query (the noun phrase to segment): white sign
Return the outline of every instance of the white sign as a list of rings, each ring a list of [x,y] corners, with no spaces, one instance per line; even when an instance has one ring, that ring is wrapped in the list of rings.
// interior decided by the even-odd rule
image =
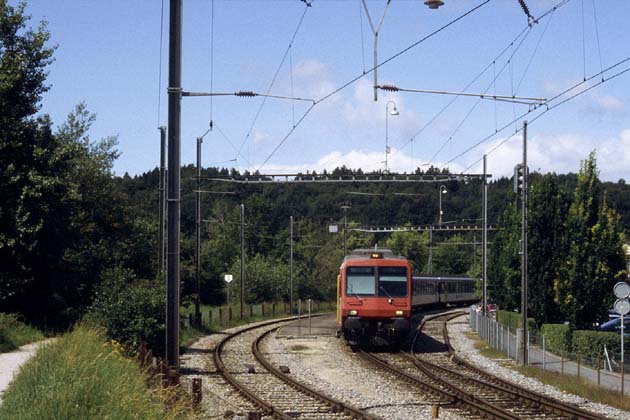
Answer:
[[[338,225],[329,225],[329,233],[338,233]]]
[[[630,287],[627,283],[623,282],[618,282],[614,287],[613,291],[615,296],[620,299],[624,299],[630,296]]]
[[[225,274],[224,277],[225,282],[229,283],[233,281],[233,275],[231,274]]]
[[[617,299],[614,305],[614,309],[617,313],[621,315],[625,315],[629,313],[630,311],[630,303],[628,300],[624,299]]]

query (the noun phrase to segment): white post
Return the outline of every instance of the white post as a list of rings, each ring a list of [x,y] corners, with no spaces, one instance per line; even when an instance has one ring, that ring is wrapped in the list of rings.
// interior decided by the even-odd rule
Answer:
[[[542,360],[543,370],[546,370],[546,342],[545,335],[542,335],[542,352],[543,352],[542,356]]]
[[[510,329],[508,325],[507,330],[507,357],[510,358]]]
[[[527,337],[526,347],[527,351],[526,353],[527,357],[526,361],[526,365],[529,365],[530,359],[529,351],[530,347],[530,332],[531,331],[527,330],[526,339]]]
[[[311,334],[311,315],[312,303],[312,299],[308,299],[308,331],[309,337]]]

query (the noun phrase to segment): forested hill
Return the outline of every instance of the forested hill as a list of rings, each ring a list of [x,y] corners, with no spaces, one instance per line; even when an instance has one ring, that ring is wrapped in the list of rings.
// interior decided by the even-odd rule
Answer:
[[[343,217],[342,205],[349,205],[348,220],[361,226],[405,225],[428,225],[437,223],[439,210],[439,186],[444,185],[449,193],[442,195],[443,221],[461,224],[476,224],[481,216],[482,207],[481,180],[462,180],[443,182],[393,183],[344,183],[316,184],[275,183],[271,185],[253,184],[249,185],[203,180],[201,189],[208,191],[230,191],[234,195],[202,194],[202,214],[205,219],[217,208],[232,208],[243,203],[249,215],[256,214],[262,210],[268,214],[269,222],[266,227],[276,231],[287,228],[288,219],[291,214],[296,218],[306,218],[323,226],[332,221],[340,221]],[[159,170],[157,169],[132,177],[127,174],[115,179],[132,200],[146,215],[157,214],[157,209]],[[512,178],[489,179],[488,212],[489,224],[494,226],[508,203],[515,200]],[[630,231],[630,186],[622,179],[617,182],[602,182],[609,207],[619,212],[624,231]],[[195,166],[189,165],[182,167],[182,230],[186,235],[194,233]],[[241,174],[237,171],[223,168],[203,168],[201,178],[230,177],[239,178]],[[570,193],[575,189],[578,177],[575,173],[557,175],[559,186]],[[321,175],[336,176],[352,174],[368,175],[360,171],[353,171],[343,167]],[[418,170],[416,174],[448,173],[431,168],[425,172]],[[531,184],[535,184],[541,175],[535,172],[531,175]]]

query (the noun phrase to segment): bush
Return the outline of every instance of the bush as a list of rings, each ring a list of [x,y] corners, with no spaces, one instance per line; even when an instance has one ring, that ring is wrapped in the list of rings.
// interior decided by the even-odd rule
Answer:
[[[165,307],[166,295],[164,282],[138,280],[130,270],[118,268],[104,272],[101,283],[95,294],[95,298],[86,318],[104,327],[108,336],[122,343],[132,355],[138,350],[140,339],[144,339],[150,349],[159,354],[163,355],[164,350],[165,320]]]
[[[604,346],[606,346],[608,352],[620,353],[620,334],[612,332],[607,332],[587,330],[577,330],[573,332],[572,351],[575,353],[585,357],[595,358],[603,355]]]
[[[497,321],[501,324],[515,330],[522,327],[522,319],[520,313],[502,310],[498,310],[497,313]],[[534,318],[527,318],[527,327],[530,332],[536,331],[536,324]]]
[[[567,324],[543,324],[541,328],[541,334],[545,336],[547,350],[554,352],[570,352],[572,345],[572,332],[570,326]]]
[[[12,351],[25,344],[40,340],[44,338],[44,335],[38,330],[20,321],[19,317],[14,314],[10,314],[0,313],[0,353]]]
[[[120,345],[116,343],[104,343],[105,336],[96,329],[80,326],[53,343],[45,346],[31,359],[22,366],[18,375],[3,395],[3,403],[0,407],[0,420],[33,420],[46,419],[55,420],[78,419],[157,419],[162,420],[189,419],[190,415],[182,402],[175,404],[167,411],[163,404],[168,395],[164,390],[149,390],[146,386],[146,377],[139,365],[124,357]]]

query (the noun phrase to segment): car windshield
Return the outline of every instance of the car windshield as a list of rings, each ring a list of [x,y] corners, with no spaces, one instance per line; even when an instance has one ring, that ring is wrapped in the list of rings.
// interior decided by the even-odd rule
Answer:
[[[347,295],[375,295],[375,267],[348,267],[346,270],[346,291]]]
[[[386,296],[391,298],[396,297],[403,297],[407,296],[408,283],[407,282],[407,269],[404,267],[378,267],[379,279],[379,288],[378,292],[379,296]]]

